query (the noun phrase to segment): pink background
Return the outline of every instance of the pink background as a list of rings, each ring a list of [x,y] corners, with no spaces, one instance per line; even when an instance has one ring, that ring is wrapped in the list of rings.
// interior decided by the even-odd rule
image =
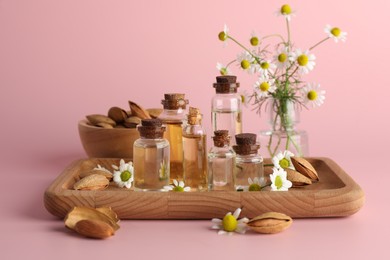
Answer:
[[[304,79],[319,82],[327,92],[325,104],[320,108],[302,113],[300,127],[309,133],[311,156],[323,156],[332,158],[361,185],[366,193],[366,205],[355,216],[339,219],[317,219],[297,220],[289,230],[278,235],[268,236],[255,235],[222,237],[209,230],[210,221],[124,221],[116,236],[107,241],[91,241],[74,236],[65,230],[62,222],[51,216],[43,207],[43,192],[62,170],[74,160],[86,157],[78,137],[77,122],[87,114],[104,113],[112,106],[127,107],[127,101],[132,100],[148,107],[160,107],[160,102],[165,92],[184,92],[192,105],[200,107],[205,116],[205,126],[210,129],[210,101],[213,91],[211,86],[218,72],[215,68],[216,61],[227,63],[241,50],[231,42],[225,49],[216,36],[226,22],[235,37],[245,42],[253,29],[263,35],[279,32],[285,35],[285,24],[282,18],[274,16],[274,11],[286,1],[173,1],[128,1],[76,0],[62,1],[40,0],[0,0],[0,110],[2,122],[0,139],[2,176],[0,225],[1,253],[7,259],[19,259],[34,253],[42,259],[88,254],[98,258],[144,256],[153,257],[173,255],[189,259],[200,255],[228,259],[243,257],[287,256],[293,259],[313,257],[327,259],[343,255],[356,258],[389,256],[388,247],[389,222],[386,217],[390,198],[387,188],[390,178],[388,174],[389,120],[389,86],[390,30],[387,22],[390,0],[347,0],[305,1],[291,0],[287,2],[298,12],[291,24],[293,41],[302,48],[307,48],[324,37],[323,27],[328,23],[348,32],[347,43],[327,42],[314,50],[318,66]],[[249,109],[244,109],[244,131],[256,132],[267,127],[265,121]],[[235,69],[243,89],[250,90],[255,79]]]

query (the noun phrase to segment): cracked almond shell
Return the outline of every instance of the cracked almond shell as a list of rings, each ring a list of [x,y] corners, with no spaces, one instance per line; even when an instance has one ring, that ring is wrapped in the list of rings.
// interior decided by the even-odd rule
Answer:
[[[291,160],[296,170],[300,173],[304,175],[313,181],[319,181],[319,178],[318,174],[312,165],[305,159],[301,157],[291,157]]]
[[[97,220],[102,221],[110,225],[113,229],[115,231],[119,229],[119,225],[117,224],[118,220],[117,215],[113,212],[111,208],[104,207],[100,208],[95,208],[97,209],[81,206],[79,207],[75,207],[70,211],[69,211],[64,220],[66,227],[73,230],[75,229],[76,223],[82,220]]]
[[[147,111],[145,109],[134,102],[130,101],[128,101],[130,106],[131,114],[132,116],[136,116],[142,119],[151,119],[151,117]]]
[[[111,107],[108,112],[108,117],[115,121],[118,124],[123,123],[128,116],[126,111],[119,107]]]
[[[109,180],[104,176],[100,174],[91,174],[81,179],[74,184],[73,188],[76,190],[102,190],[108,187],[109,183]]]
[[[96,126],[96,125],[104,123],[104,124],[108,124],[112,126],[115,126],[116,124],[116,122],[107,116],[98,114],[91,114],[86,116],[87,119],[91,124]]]
[[[301,187],[303,186],[312,184],[312,182],[309,178],[298,172],[294,170],[287,168],[285,170],[287,173],[287,179],[292,182],[293,187]]]
[[[292,223],[292,218],[282,213],[274,212],[267,212],[250,220],[247,224],[248,227],[256,232],[264,234],[271,234],[278,233],[290,227]]]

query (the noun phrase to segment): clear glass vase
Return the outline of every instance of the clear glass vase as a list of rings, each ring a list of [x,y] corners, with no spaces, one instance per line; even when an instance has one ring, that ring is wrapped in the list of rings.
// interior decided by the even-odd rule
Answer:
[[[308,136],[306,131],[296,129],[296,124],[298,124],[300,120],[300,107],[289,100],[281,100],[271,99],[267,108],[267,120],[270,126],[270,129],[260,131],[259,140],[261,145],[260,152],[263,156],[272,158],[278,153],[288,150],[296,156],[308,156],[309,151],[308,142]]]

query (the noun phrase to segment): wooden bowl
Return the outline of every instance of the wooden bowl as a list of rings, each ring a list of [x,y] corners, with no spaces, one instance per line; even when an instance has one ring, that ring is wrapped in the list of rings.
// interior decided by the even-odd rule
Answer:
[[[133,158],[133,145],[134,141],[140,137],[137,129],[133,128],[119,128],[107,129],[90,125],[87,122],[87,120],[81,120],[78,124],[79,135],[83,147],[87,155],[91,158]]]

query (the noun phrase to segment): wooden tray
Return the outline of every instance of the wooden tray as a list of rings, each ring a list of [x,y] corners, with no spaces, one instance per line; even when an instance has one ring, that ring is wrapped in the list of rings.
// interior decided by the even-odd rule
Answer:
[[[206,192],[136,192],[110,185],[105,191],[82,191],[72,190],[72,186],[79,178],[79,173],[94,168],[98,163],[110,170],[112,164],[118,165],[118,159],[84,159],[76,161],[69,165],[47,189],[44,195],[44,205],[51,214],[63,218],[73,206],[110,207],[117,213],[120,219],[210,219],[216,217],[221,218],[228,212],[240,207],[243,209],[242,215],[251,218],[269,211],[275,211],[284,213],[294,218],[331,217],[349,216],[355,213],[364,205],[364,192],[335,162],[328,158],[308,158],[319,174],[320,181],[311,185],[301,188],[294,188],[284,192],[269,191],[251,192],[226,192],[222,191]]]

